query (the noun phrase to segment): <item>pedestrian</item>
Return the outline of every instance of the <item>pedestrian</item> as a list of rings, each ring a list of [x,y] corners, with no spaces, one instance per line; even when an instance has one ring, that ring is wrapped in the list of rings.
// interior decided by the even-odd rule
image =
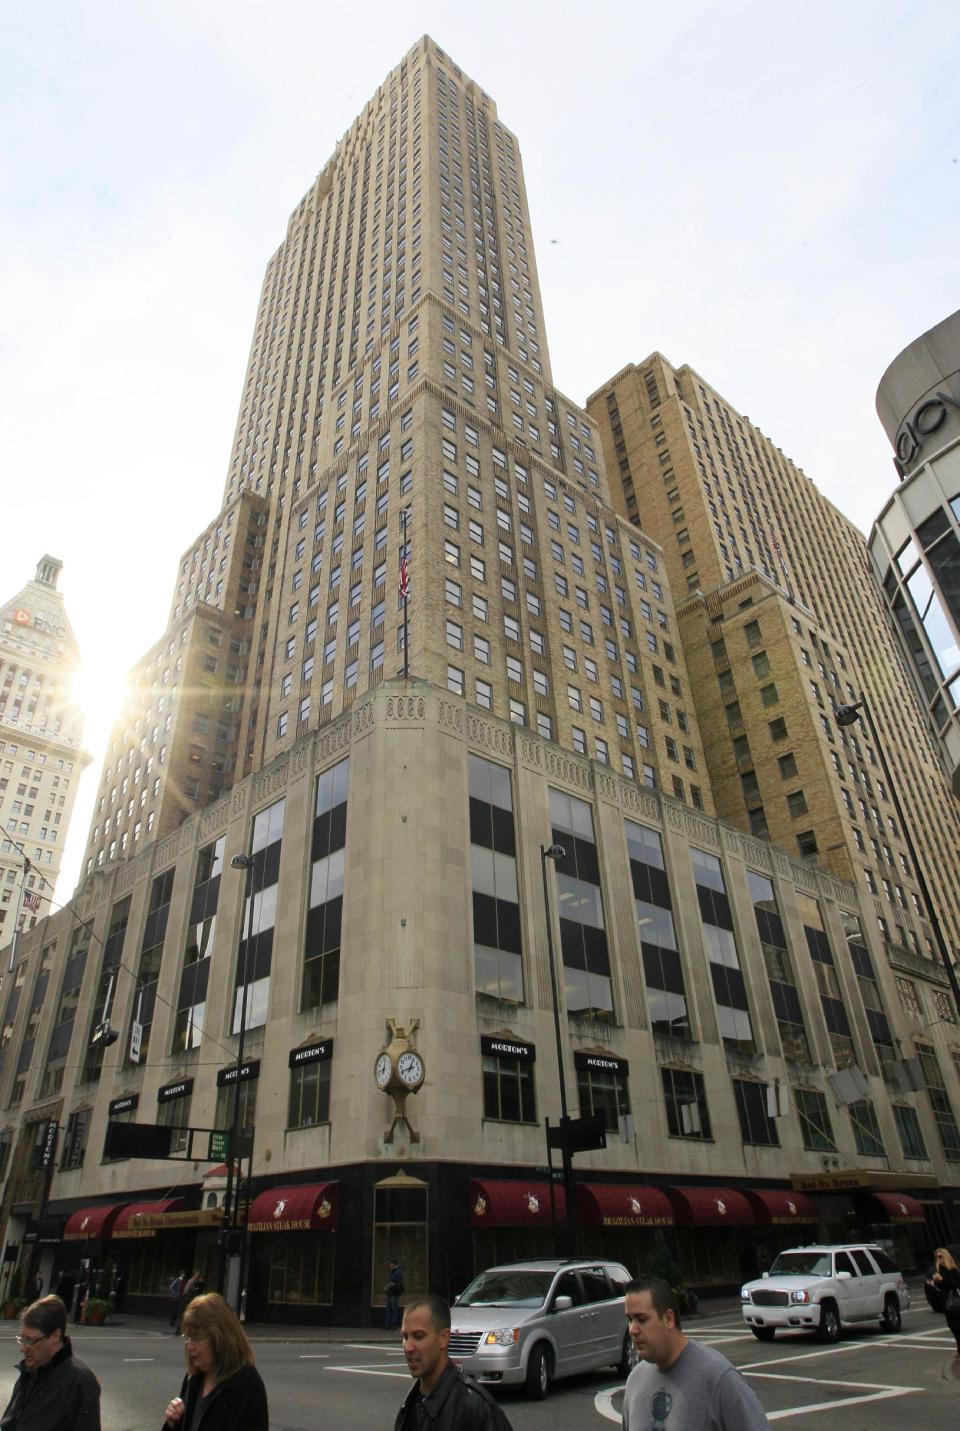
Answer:
[[[397,1413],[394,1431],[511,1431],[510,1423],[499,1405],[487,1391],[468,1378],[449,1360],[450,1312],[448,1303],[436,1294],[415,1297],[403,1311],[402,1344],[409,1371],[416,1381]]]
[[[255,1365],[255,1357],[242,1325],[224,1298],[215,1292],[197,1295],[184,1310],[183,1333],[187,1369],[179,1395],[168,1403],[165,1413],[164,1431],[190,1431],[202,1421],[203,1431],[270,1431],[266,1389]]]
[[[948,1328],[955,1338],[957,1349],[956,1355],[960,1358],[960,1269],[953,1255],[944,1247],[935,1250],[935,1269],[932,1280],[943,1297],[943,1310]]]
[[[716,1349],[688,1339],[682,1331],[678,1296],[667,1280],[653,1276],[630,1283],[625,1292],[625,1309],[629,1332],[640,1361],[629,1374],[623,1395],[622,1431],[708,1431],[771,1431],[760,1401],[730,1362]]]
[[[399,1330],[401,1325],[401,1318],[399,1300],[404,1291],[401,1269],[397,1261],[392,1258],[388,1260],[388,1278],[383,1290],[386,1297],[385,1320],[385,1330]]]
[[[100,1386],[94,1374],[86,1364],[75,1358],[67,1331],[67,1312],[63,1301],[55,1295],[48,1295],[30,1304],[21,1314],[21,1329],[17,1341],[24,1355],[18,1367],[19,1375],[10,1400],[0,1420],[2,1431],[100,1431]]]
[[[169,1325],[176,1332],[179,1328],[182,1296],[188,1279],[186,1269],[182,1268],[169,1283],[169,1293],[172,1303]]]
[[[66,1270],[61,1270],[56,1277],[53,1289],[54,1293],[63,1301],[69,1314],[71,1308],[76,1281],[74,1276]]]
[[[122,1310],[124,1301],[125,1281],[122,1273],[119,1267],[114,1264],[114,1270],[110,1292],[110,1299],[113,1310],[117,1311]]]

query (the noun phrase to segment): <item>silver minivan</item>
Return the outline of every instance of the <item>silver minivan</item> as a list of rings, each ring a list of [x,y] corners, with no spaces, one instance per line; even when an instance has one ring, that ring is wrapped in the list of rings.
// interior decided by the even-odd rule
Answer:
[[[450,1357],[477,1381],[489,1385],[524,1384],[529,1397],[543,1399],[553,1379],[612,1365],[625,1377],[630,1365],[631,1343],[625,1326],[623,1297],[631,1276],[621,1264],[603,1260],[571,1259],[521,1262],[494,1267],[479,1274],[451,1306]]]

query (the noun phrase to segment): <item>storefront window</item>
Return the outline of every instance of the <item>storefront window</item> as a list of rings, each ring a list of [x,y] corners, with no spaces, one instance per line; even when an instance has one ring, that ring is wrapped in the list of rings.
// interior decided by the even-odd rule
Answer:
[[[427,1226],[428,1190],[426,1184],[402,1174],[381,1183],[375,1189],[373,1260],[371,1274],[371,1305],[385,1306],[384,1286],[387,1280],[388,1262],[392,1258],[400,1265],[406,1297],[428,1292],[428,1230]]]
[[[333,1297],[335,1235],[325,1232],[310,1234],[298,1232],[286,1234],[275,1234],[262,1240],[268,1244],[268,1294],[270,1303],[305,1304],[331,1304]]]

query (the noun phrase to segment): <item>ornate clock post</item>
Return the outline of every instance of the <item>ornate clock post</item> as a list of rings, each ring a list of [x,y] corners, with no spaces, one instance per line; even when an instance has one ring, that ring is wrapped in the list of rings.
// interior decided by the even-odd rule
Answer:
[[[394,1106],[393,1119],[384,1137],[385,1144],[392,1144],[397,1126],[402,1123],[406,1126],[412,1143],[419,1143],[419,1133],[414,1129],[406,1111],[407,1094],[418,1092],[425,1079],[425,1066],[422,1055],[414,1047],[414,1037],[420,1021],[415,1018],[406,1029],[393,1019],[387,1019],[386,1024],[389,1040],[376,1059],[374,1067],[374,1081],[379,1089],[392,1097]]]

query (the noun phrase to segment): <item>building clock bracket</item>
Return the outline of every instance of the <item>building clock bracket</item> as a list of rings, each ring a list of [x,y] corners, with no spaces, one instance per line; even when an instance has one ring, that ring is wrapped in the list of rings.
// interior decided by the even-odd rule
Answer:
[[[414,1129],[406,1110],[408,1094],[419,1092],[425,1077],[425,1063],[416,1047],[415,1036],[420,1020],[414,1019],[405,1027],[392,1018],[386,1020],[387,1039],[375,1061],[373,1073],[376,1087],[392,1098],[394,1109],[392,1121],[384,1137],[385,1144],[392,1144],[398,1127],[406,1126],[411,1143],[418,1143],[421,1135]]]

